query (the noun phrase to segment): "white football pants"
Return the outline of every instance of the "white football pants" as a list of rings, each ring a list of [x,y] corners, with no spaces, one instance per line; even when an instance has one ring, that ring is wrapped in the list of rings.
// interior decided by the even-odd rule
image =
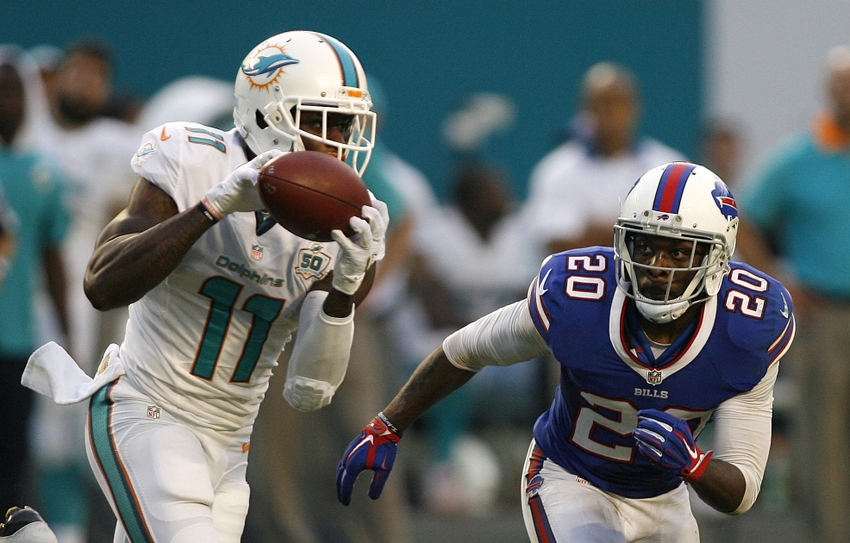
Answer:
[[[230,442],[216,432],[190,427],[174,418],[162,409],[146,401],[121,378],[96,392],[91,400],[86,430],[86,447],[90,464],[102,489],[118,519],[113,543],[239,543],[248,509],[249,489],[246,479],[248,448],[245,442]]]
[[[638,541],[642,543],[699,543],[697,523],[691,511],[688,490],[684,484],[669,492],[652,498],[630,499],[601,490],[583,479],[568,472],[547,458],[532,439],[523,470],[522,485],[523,516],[531,543],[629,543]]]

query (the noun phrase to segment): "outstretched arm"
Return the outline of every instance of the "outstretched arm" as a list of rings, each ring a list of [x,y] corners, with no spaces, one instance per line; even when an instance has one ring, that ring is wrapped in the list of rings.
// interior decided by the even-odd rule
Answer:
[[[471,371],[459,369],[450,362],[441,345],[427,357],[417,368],[404,386],[384,410],[384,414],[398,430],[400,434],[410,426],[414,421],[431,407],[470,380],[476,374]]]
[[[368,469],[375,472],[369,492],[371,499],[379,498],[394,461],[397,444],[403,432],[420,416],[432,406],[468,382],[477,371],[488,365],[509,365],[531,359],[549,352],[548,347],[534,327],[525,300],[499,309],[452,334],[419,365],[402,389],[390,403],[349,445],[337,468],[337,485],[338,499],[345,505],[349,505],[354,484],[359,474]]]
[[[349,505],[354,485],[359,475],[365,470],[375,471],[368,495],[373,499],[379,499],[394,463],[397,445],[403,432],[427,409],[467,382],[476,373],[454,367],[440,346],[421,363],[405,385],[385,410],[377,415],[361,433],[349,444],[338,466],[336,483],[338,500],[345,505]]]

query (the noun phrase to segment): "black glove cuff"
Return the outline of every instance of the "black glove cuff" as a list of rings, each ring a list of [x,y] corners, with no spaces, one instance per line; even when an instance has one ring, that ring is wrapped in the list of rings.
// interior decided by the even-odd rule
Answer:
[[[401,433],[390,421],[384,414],[383,412],[378,412],[377,418],[387,426],[387,428],[397,435],[401,436]]]

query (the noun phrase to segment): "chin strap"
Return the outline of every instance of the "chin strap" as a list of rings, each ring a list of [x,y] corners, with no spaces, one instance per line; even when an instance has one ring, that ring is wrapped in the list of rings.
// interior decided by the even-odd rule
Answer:
[[[644,296],[635,288],[634,298],[638,309],[642,315],[651,321],[661,324],[668,323],[682,316],[689,308],[692,304],[692,300],[691,295],[703,281],[705,274],[704,270],[700,270],[691,281],[681,296],[674,300],[667,303],[660,304]]]
[[[645,298],[638,294],[636,297],[636,305],[638,310],[644,317],[653,322],[661,324],[669,323],[683,315],[691,305],[687,300],[665,304],[658,304],[648,303]]]

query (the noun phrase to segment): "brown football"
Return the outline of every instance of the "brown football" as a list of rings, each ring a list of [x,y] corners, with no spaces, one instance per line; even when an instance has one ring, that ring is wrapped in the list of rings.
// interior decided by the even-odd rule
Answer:
[[[297,236],[314,241],[331,241],[330,231],[338,228],[348,237],[354,233],[349,224],[351,216],[361,216],[362,206],[371,204],[367,188],[355,170],[339,159],[324,153],[312,151],[301,151],[281,155],[266,163],[259,173],[258,186],[261,198],[276,222]]]

